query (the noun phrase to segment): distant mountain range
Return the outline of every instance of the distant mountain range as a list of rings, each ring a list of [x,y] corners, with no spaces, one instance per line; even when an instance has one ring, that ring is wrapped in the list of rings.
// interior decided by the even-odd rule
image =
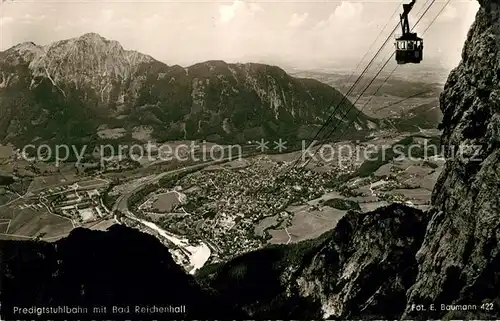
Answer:
[[[444,84],[450,71],[452,68],[443,65],[434,59],[427,56],[420,64],[414,64],[398,65],[396,69],[392,72],[393,68],[397,65],[395,59],[389,62],[387,66],[380,73],[380,77],[384,78],[390,73],[392,73],[391,78],[395,78],[404,79],[408,81],[422,81],[430,83],[435,82]],[[346,75],[350,75],[354,73],[355,76],[359,75],[364,70],[371,58],[370,56],[366,57],[364,61],[360,62],[361,56],[353,56],[352,60],[344,60],[308,66],[303,66],[300,64],[294,64],[287,62],[278,64],[292,74],[303,71]],[[375,60],[369,68],[365,72],[366,75],[373,76],[377,73],[382,64],[386,60]],[[260,61],[268,61],[263,59]]]
[[[17,144],[51,142],[58,143],[63,142],[86,143],[110,140],[131,141],[189,139],[205,139],[213,141],[247,141],[266,137],[307,138],[327,119],[334,105],[343,100],[343,95],[335,89],[316,80],[292,77],[278,67],[260,64],[228,64],[222,61],[208,61],[184,68],[177,65],[169,66],[139,52],[124,50],[118,42],[106,39],[93,32],[77,38],[60,41],[44,46],[28,43],[20,44],[0,53],[0,141]],[[377,126],[367,116],[355,110],[347,100],[336,112],[335,119],[341,119],[346,112],[344,131],[361,131]]]
[[[335,88],[345,95],[349,95],[349,99],[366,115],[381,120],[382,127],[386,124],[401,131],[418,131],[422,129],[436,129],[444,117],[439,108],[439,98],[444,86],[440,73],[432,74],[427,67],[415,66],[410,67],[404,66],[400,73],[386,74],[382,73],[374,79],[376,75],[367,73],[358,80],[359,75],[354,73],[344,74],[340,71],[334,72],[308,70],[304,71],[297,70],[290,73],[294,76],[311,78],[316,79]]]

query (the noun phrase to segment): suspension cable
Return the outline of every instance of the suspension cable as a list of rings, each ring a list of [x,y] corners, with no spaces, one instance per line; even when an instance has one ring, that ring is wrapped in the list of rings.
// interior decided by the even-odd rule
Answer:
[[[337,124],[341,124],[344,118],[348,113],[355,105],[370,86],[374,82],[378,76],[389,62],[391,61],[393,56],[394,56],[395,52],[393,52],[383,65],[382,67],[376,74],[362,92],[358,96],[356,100],[352,104],[352,105],[342,117]],[[413,27],[412,30],[416,27],[421,20],[432,6],[436,0],[432,0],[428,7],[425,10],[421,16],[417,21]],[[321,143],[319,148],[313,153],[312,157],[307,160],[301,168],[301,169],[305,168],[325,143]],[[330,136],[334,133],[338,126],[339,125],[335,126],[323,140],[328,140]],[[362,109],[359,109],[356,115],[353,120],[357,118],[362,111]],[[392,71],[384,82],[392,75]]]

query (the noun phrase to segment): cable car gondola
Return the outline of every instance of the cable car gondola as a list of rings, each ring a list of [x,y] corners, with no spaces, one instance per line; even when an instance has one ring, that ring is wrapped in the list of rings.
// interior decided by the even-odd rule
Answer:
[[[409,4],[403,4],[403,12],[400,16],[400,21],[402,29],[402,35],[396,39],[395,45],[396,49],[395,57],[398,64],[417,63],[421,63],[423,56],[423,39],[418,37],[416,33],[410,32],[409,24],[408,19],[408,15],[414,5],[416,0],[412,0]]]

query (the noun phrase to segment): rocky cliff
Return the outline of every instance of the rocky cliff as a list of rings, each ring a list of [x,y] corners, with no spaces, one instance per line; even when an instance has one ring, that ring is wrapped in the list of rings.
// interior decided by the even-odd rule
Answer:
[[[294,78],[278,67],[259,64],[227,64],[221,61],[209,61],[188,67],[168,66],[144,54],[126,50],[117,42],[105,39],[93,32],[77,38],[60,41],[44,46],[27,43],[20,44],[0,53],[0,140],[21,144],[36,141],[40,144],[44,141],[51,142],[82,141],[87,143],[102,140],[119,139],[121,143],[132,141],[187,139],[205,139],[215,141],[245,141],[267,137],[308,138],[329,117],[331,110],[344,98],[338,91],[315,80]],[[346,130],[356,132],[374,126],[364,114],[358,115],[346,99],[334,116],[340,120],[345,114]]]
[[[422,248],[418,252],[419,273],[415,284],[407,294],[411,303],[462,304],[475,304],[479,307],[485,303],[493,302],[496,316],[500,311],[500,154],[500,1],[480,1],[481,7],[469,32],[463,51],[461,64],[451,72],[440,99],[441,108],[444,114],[442,143],[448,147],[446,166],[433,192],[433,209]],[[488,303],[482,311],[478,308],[474,315],[492,312]]]

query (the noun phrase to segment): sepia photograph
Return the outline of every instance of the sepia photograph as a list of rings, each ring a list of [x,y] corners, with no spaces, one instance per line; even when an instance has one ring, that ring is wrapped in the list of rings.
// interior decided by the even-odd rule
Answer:
[[[0,11],[0,320],[373,320],[498,320],[500,316],[500,0],[1,0]]]

